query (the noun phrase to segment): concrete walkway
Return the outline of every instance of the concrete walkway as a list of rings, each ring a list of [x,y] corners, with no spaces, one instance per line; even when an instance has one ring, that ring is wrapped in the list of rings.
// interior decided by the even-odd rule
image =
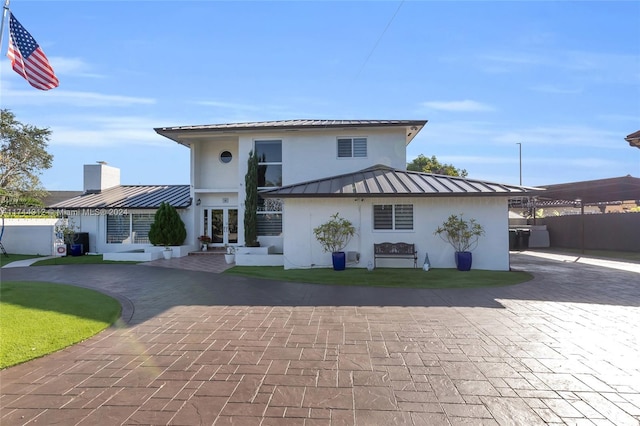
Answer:
[[[119,298],[124,307],[123,323],[68,349],[0,372],[0,425],[26,424],[105,425],[130,424],[347,425],[568,424],[639,425],[640,413],[640,277],[637,272],[513,253],[512,268],[530,271],[536,279],[516,286],[483,289],[431,290],[342,287],[264,281],[213,273],[136,265],[77,265],[3,269],[2,280],[37,280],[69,283],[95,288]]]
[[[41,260],[42,260],[54,258],[57,256],[48,256],[44,257],[40,257],[15,261],[12,262],[2,266],[1,268],[11,268],[24,267],[31,266],[32,264]],[[11,260],[10,257],[9,260]]]

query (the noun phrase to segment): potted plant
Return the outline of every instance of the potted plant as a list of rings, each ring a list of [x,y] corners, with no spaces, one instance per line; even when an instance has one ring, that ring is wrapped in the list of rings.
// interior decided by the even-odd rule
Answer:
[[[66,252],[70,254],[76,253],[80,250],[72,250],[72,246],[75,244],[76,231],[80,229],[80,227],[76,225],[73,219],[67,218],[61,218],[57,223],[54,228],[55,235],[58,240],[62,240],[66,247]]]
[[[235,247],[231,246],[226,246],[225,260],[227,264],[230,264],[234,262],[235,260]]]
[[[208,244],[211,242],[211,237],[205,234],[206,235],[201,235],[198,239],[201,243],[201,247],[202,251],[207,251]]]
[[[344,270],[346,266],[346,257],[343,251],[344,248],[355,234],[355,229],[349,220],[339,217],[339,213],[332,215],[330,220],[313,229],[315,237],[321,245],[324,251],[332,253],[332,264],[335,271]]]
[[[455,249],[455,258],[457,269],[461,271],[468,271],[471,269],[472,257],[471,250],[477,246],[478,238],[484,234],[484,229],[475,219],[465,220],[462,213],[459,215],[451,215],[442,225],[438,227],[434,233],[447,242]]]

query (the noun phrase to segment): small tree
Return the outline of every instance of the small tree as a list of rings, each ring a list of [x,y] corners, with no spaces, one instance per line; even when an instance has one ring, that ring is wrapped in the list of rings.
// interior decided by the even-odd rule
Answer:
[[[344,248],[355,234],[355,229],[349,220],[339,217],[339,213],[332,215],[329,221],[313,229],[315,237],[322,246],[324,251],[332,253],[339,252]]]
[[[255,247],[259,246],[257,239],[257,212],[258,184],[258,159],[253,150],[249,152],[248,164],[247,162],[248,168],[245,178],[245,199],[244,222],[244,233],[245,245],[248,247]]]
[[[442,225],[437,228],[434,234],[439,236],[453,247],[456,252],[465,252],[476,247],[479,236],[484,234],[483,227],[473,219],[467,221],[463,219],[463,214],[458,215],[451,215]]]
[[[434,155],[429,158],[424,156],[422,153],[419,156],[407,164],[407,170],[453,176],[467,177],[467,171],[464,169],[459,169],[450,164],[440,163]]]
[[[174,246],[181,245],[186,238],[187,233],[185,226],[176,209],[168,203],[163,202],[155,214],[154,221],[151,225],[148,236],[151,243],[155,245]]]
[[[3,206],[27,206],[38,205],[39,199],[47,194],[41,185],[40,176],[41,172],[52,167],[53,156],[47,152],[48,142],[51,135],[51,130],[19,122],[11,111],[7,109],[0,109],[0,187],[3,191]]]

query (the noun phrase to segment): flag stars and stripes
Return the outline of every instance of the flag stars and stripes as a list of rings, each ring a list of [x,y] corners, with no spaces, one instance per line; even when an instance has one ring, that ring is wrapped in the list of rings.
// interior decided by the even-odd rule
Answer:
[[[46,56],[36,41],[31,35],[10,12],[10,41],[7,56],[11,61],[13,70],[24,78],[34,87],[41,90],[48,90],[58,86],[59,82]]]

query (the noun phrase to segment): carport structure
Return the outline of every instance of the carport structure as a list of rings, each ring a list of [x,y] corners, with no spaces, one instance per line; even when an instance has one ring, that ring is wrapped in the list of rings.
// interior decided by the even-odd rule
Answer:
[[[537,195],[533,204],[533,208],[570,206],[580,208],[581,224],[581,248],[584,253],[584,222],[585,206],[598,206],[603,213],[607,205],[613,205],[628,201],[634,202],[640,206],[640,179],[628,175],[621,177],[542,186],[539,187],[545,189]]]

